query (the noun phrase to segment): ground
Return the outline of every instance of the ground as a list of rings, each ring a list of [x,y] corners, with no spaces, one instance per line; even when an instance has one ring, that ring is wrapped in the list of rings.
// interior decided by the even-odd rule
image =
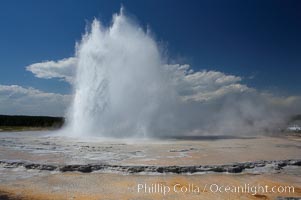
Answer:
[[[301,138],[293,136],[278,137],[264,136],[245,137],[233,136],[210,136],[188,137],[178,139],[136,140],[131,139],[125,140],[111,140],[100,138],[70,138],[61,136],[57,132],[43,131],[30,131],[28,132],[4,132],[0,133],[0,189],[0,199],[11,198],[22,199],[148,199],[275,199],[285,197],[301,197],[301,175],[300,158]],[[252,187],[253,191],[245,192],[224,192],[214,192],[216,185],[235,188],[240,187]],[[91,170],[86,173],[79,172],[79,168],[88,164]],[[258,185],[268,187],[268,191],[254,191]],[[227,171],[234,166],[244,166],[241,171]],[[184,171],[171,171],[164,173],[166,169],[174,168],[175,166]],[[159,188],[170,188],[170,192],[163,194]],[[143,170],[135,171],[138,167],[144,166]],[[272,187],[281,191],[271,192]],[[289,191],[288,186],[293,187],[295,191]],[[190,189],[195,191],[185,191],[185,187]],[[143,185],[147,190],[139,189]],[[153,190],[157,185],[157,191]],[[180,190],[184,186],[184,192]]]

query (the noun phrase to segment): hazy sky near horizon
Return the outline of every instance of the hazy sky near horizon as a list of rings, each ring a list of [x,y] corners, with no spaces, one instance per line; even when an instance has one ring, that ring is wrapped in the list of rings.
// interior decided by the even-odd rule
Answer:
[[[56,61],[74,56],[75,42],[80,41],[86,27],[95,17],[107,26],[111,23],[113,13],[119,12],[120,6],[124,6],[127,14],[145,30],[149,27],[155,39],[165,50],[170,63],[189,64],[194,71],[203,70],[210,70],[240,77],[243,84],[262,91],[267,91],[281,95],[301,95],[301,1],[287,0],[252,0],[246,1],[232,0],[226,1],[216,0],[198,1],[200,0],[180,1],[165,0],[161,1],[147,0],[143,1],[133,0],[114,1],[108,0],[64,0],[60,1],[46,0],[28,0],[24,1],[8,0],[1,0],[0,5],[0,102],[11,101],[4,96],[8,94],[12,98],[25,95],[27,99],[14,102],[16,113],[22,112],[21,106],[23,101],[31,101],[49,108],[45,113],[38,109],[31,114],[58,115],[49,111],[57,100],[65,104],[58,107],[60,109],[69,103],[66,99],[72,90],[70,84],[57,78],[52,79],[38,78],[25,67],[46,61]],[[2,113],[13,113],[10,108],[2,109]],[[33,94],[38,95],[40,99],[30,99]],[[49,97],[54,98],[52,104],[46,101]]]

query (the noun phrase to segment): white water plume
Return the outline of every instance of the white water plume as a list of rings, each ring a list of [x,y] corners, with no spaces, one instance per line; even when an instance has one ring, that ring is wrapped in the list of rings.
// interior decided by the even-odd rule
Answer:
[[[168,89],[168,84],[165,80],[166,73],[163,69],[160,54],[156,44],[153,39],[137,26],[133,24],[121,13],[120,15],[115,15],[111,28],[103,28],[98,20],[94,20],[91,27],[91,32],[85,35],[77,50],[78,61],[77,74],[75,82],[75,95],[72,109],[70,113],[70,124],[73,132],[82,134],[96,132],[101,135],[112,136],[119,135],[122,131],[124,136],[129,135],[143,135],[148,134],[152,121],[157,113],[168,103],[172,100],[172,91]]]
[[[299,102],[299,98],[289,100],[263,94],[240,83],[242,78],[213,71],[205,71],[193,72],[188,65],[169,65],[165,63],[157,44],[151,36],[136,24],[126,17],[121,10],[121,14],[114,15],[111,27],[104,27],[98,20],[94,20],[89,31],[84,35],[82,41],[77,45],[76,54],[77,63],[76,76],[74,81],[74,99],[68,114],[65,131],[70,135],[76,136],[93,135],[97,136],[124,137],[132,136],[141,137],[180,135],[208,133],[228,133],[235,134],[239,133],[260,131],[278,127],[285,122],[285,118],[295,109],[295,102]]]

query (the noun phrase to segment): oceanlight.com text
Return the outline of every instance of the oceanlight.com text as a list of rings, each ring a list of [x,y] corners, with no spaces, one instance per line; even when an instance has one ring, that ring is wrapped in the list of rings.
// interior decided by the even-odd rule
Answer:
[[[178,184],[171,185],[165,184],[146,184],[141,183],[137,185],[137,192],[140,193],[150,194],[159,193],[163,195],[166,195],[170,193],[201,193],[205,192],[218,193],[244,193],[253,195],[260,194],[276,193],[280,194],[285,193],[294,194],[295,190],[294,186],[286,185],[279,185],[275,186],[258,184],[256,185],[247,184],[237,185],[225,185],[213,183],[209,184],[202,185],[190,184],[186,185]]]

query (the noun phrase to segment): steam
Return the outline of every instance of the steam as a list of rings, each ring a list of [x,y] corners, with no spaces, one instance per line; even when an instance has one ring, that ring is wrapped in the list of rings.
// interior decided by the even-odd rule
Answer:
[[[66,133],[75,136],[93,135],[98,136],[123,137],[133,136],[140,137],[172,136],[185,135],[195,135],[207,133],[213,134],[234,134],[255,133],[275,130],[283,125],[288,116],[300,108],[300,97],[276,97],[270,94],[261,93],[240,83],[242,78],[214,71],[202,71],[194,72],[189,65],[172,65],[166,64],[157,44],[151,36],[125,16],[121,10],[120,14],[113,15],[113,21],[111,27],[103,27],[99,21],[95,19],[91,25],[91,30],[86,33],[76,49],[76,58],[72,61],[77,64],[75,80],[71,80],[74,84],[74,98],[67,119]]]

